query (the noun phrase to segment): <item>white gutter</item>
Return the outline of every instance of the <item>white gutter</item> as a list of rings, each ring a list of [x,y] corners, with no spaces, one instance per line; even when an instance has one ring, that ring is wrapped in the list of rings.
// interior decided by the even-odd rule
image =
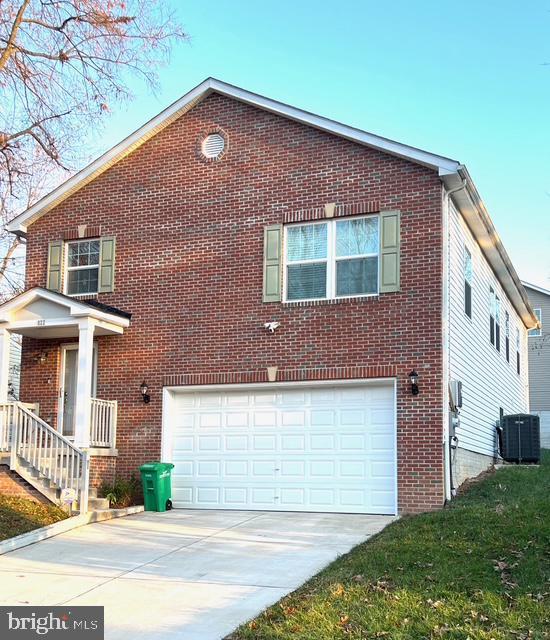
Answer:
[[[444,478],[445,500],[449,501],[453,498],[452,473],[452,460],[450,446],[450,420],[449,397],[450,367],[450,302],[449,279],[450,267],[449,254],[450,198],[455,193],[467,187],[464,179],[461,184],[448,190],[444,189],[442,206],[443,222],[443,262],[444,266],[443,279],[443,294],[442,315],[443,337],[443,396],[442,400],[444,409],[443,436],[444,458]]]
[[[536,326],[537,320],[532,309],[526,292],[509,257],[475,186],[465,166],[461,164],[455,175],[450,174],[442,178],[446,188],[453,191],[452,199],[466,222],[496,276],[523,322],[528,329]]]

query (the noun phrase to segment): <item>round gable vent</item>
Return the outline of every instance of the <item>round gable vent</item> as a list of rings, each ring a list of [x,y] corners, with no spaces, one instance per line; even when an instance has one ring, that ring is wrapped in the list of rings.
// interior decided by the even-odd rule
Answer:
[[[222,154],[225,148],[225,140],[223,136],[218,133],[212,133],[207,135],[202,142],[201,149],[202,153],[206,158],[211,159],[215,159],[219,158]]]

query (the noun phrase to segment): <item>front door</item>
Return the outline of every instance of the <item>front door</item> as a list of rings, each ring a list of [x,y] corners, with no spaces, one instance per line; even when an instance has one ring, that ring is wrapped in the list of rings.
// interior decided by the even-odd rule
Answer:
[[[62,434],[70,439],[74,437],[76,411],[76,397],[78,362],[78,345],[76,344],[62,346],[62,377],[61,400],[59,429]],[[94,344],[92,375],[92,397],[94,397],[96,392],[97,370],[97,346]]]

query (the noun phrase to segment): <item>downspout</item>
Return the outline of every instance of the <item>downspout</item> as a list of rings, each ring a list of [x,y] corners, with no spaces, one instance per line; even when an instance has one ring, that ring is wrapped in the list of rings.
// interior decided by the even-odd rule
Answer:
[[[443,369],[443,382],[444,396],[443,400],[444,412],[444,429],[443,434],[445,502],[450,501],[455,494],[455,489],[452,476],[452,448],[456,446],[456,438],[454,444],[451,440],[450,427],[450,417],[449,389],[450,377],[449,373],[450,349],[450,317],[449,294],[449,281],[450,265],[449,261],[450,227],[450,196],[456,192],[466,188],[468,182],[463,178],[462,184],[449,190],[444,189],[443,208],[444,218],[443,222],[444,232],[444,266],[443,289],[443,307],[442,311],[444,356]]]

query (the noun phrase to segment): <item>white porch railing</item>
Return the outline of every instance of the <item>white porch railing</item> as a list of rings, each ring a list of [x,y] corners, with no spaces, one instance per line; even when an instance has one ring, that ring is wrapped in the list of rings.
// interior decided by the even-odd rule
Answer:
[[[114,448],[116,444],[117,408],[117,401],[113,401],[91,398],[90,447],[105,447]]]
[[[87,454],[76,447],[68,440],[40,418],[34,414],[22,403],[12,402],[8,403],[0,403],[0,446],[2,450],[10,451],[10,468],[17,471],[25,464],[37,471],[45,478],[56,485],[60,489],[73,489],[76,495],[81,513],[86,512],[88,505],[89,465]]]
[[[11,427],[14,411],[14,407],[15,403],[11,402],[0,404],[0,451],[6,452],[10,452],[11,432]]]

